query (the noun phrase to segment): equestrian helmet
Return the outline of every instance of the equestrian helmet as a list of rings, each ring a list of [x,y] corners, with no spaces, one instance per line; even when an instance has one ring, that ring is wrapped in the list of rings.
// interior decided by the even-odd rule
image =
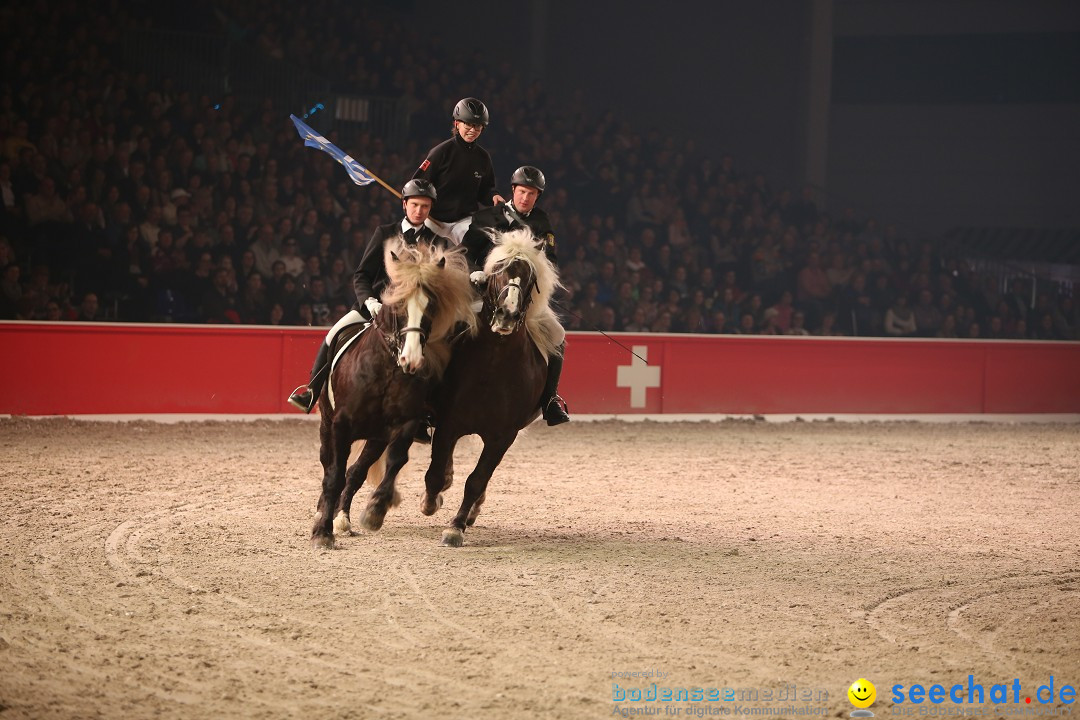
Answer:
[[[435,186],[429,181],[425,179],[419,178],[408,181],[402,191],[402,199],[405,200],[411,197],[422,196],[430,198],[433,201],[437,200],[437,194]]]
[[[510,181],[511,186],[519,185],[523,185],[536,188],[541,193],[545,192],[546,180],[544,174],[537,168],[533,166],[521,166],[513,174]]]
[[[487,126],[489,122],[489,113],[487,107],[478,99],[472,97],[468,97],[459,101],[454,108],[453,113],[453,120],[460,121],[469,124]]]

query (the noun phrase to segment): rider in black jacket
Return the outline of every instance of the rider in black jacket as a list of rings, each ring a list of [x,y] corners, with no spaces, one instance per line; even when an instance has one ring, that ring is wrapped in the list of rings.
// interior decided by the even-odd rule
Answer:
[[[468,221],[479,206],[489,206],[506,201],[495,189],[495,174],[490,156],[476,141],[489,123],[488,108],[476,98],[465,98],[458,102],[453,111],[452,137],[432,149],[414,173],[413,178],[429,180],[436,188],[438,196],[429,216],[444,227],[444,234],[459,243],[468,226]]]
[[[543,240],[546,257],[557,267],[556,243],[553,230],[547,214],[535,204],[547,186],[543,172],[532,166],[523,166],[516,170],[510,180],[513,192],[511,201],[478,211],[473,217],[473,221],[462,242],[471,266],[482,268],[493,245],[489,231],[504,232],[526,226],[538,240]],[[570,420],[565,402],[557,393],[563,362],[564,342],[557,354],[550,355],[547,378],[541,401],[543,416],[549,425],[557,425]]]
[[[388,282],[383,247],[386,240],[400,235],[409,246],[421,242],[445,248],[450,242],[438,233],[428,221],[428,214],[437,197],[436,189],[429,181],[421,179],[409,181],[402,190],[402,206],[406,216],[398,223],[392,223],[378,226],[368,243],[353,277],[353,288],[357,299],[352,309],[331,328],[319,349],[308,383],[295,389],[288,399],[289,403],[307,413],[313,410],[329,374],[329,349],[337,333],[346,326],[370,321],[379,311],[381,304],[378,298]]]

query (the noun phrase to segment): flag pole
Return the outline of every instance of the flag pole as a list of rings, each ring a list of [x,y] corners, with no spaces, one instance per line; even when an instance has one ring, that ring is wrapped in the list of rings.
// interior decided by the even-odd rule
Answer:
[[[388,184],[368,169],[368,174],[377,182],[382,186],[393,194],[399,199],[402,199],[402,194]]]

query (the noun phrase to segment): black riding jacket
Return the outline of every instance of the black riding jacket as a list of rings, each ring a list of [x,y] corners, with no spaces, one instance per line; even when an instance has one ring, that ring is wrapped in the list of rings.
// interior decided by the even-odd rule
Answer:
[[[415,172],[412,179],[426,179],[433,183],[437,192],[437,199],[434,203],[430,215],[433,219],[447,223],[456,222],[474,213],[480,205],[491,206],[496,194],[494,169],[488,152],[477,143],[467,143],[455,133],[453,137],[433,148]]]
[[[462,240],[462,244],[466,249],[467,257],[471,267],[482,268],[493,245],[490,236],[486,231],[494,230],[498,232],[504,232],[522,227],[520,223],[507,211],[505,205],[501,204],[497,206],[477,211],[473,218],[472,224]],[[534,207],[528,216],[524,216],[526,225],[537,239],[543,240],[545,253],[548,259],[557,267],[557,257],[554,233],[548,215],[540,208]]]
[[[407,245],[414,245],[419,241],[426,242],[436,247],[444,248],[448,247],[448,239],[438,235],[429,227],[425,225],[417,231],[409,229],[402,233],[402,222],[397,222],[378,226],[368,243],[361,258],[360,262],[353,275],[353,288],[357,298],[357,302],[353,309],[358,310],[365,318],[370,319],[368,311],[364,304],[367,299],[371,297],[378,299],[389,282],[389,278],[386,270],[383,247],[386,240],[402,234]]]

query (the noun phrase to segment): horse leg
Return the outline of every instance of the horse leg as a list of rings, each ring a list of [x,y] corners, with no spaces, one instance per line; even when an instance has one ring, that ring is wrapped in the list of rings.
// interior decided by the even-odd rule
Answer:
[[[361,526],[370,531],[376,531],[381,528],[387,511],[400,498],[395,487],[396,477],[408,460],[408,451],[417,428],[418,422],[407,423],[390,444],[386,453],[386,468],[384,478],[372,495],[360,519]]]
[[[437,425],[432,442],[431,462],[425,476],[425,491],[421,503],[421,510],[423,514],[429,516],[435,513],[443,504],[442,492],[451,486],[453,479],[453,454],[458,438],[452,436],[447,432]]]
[[[463,500],[461,505],[449,528],[443,531],[442,546],[459,547],[463,544],[463,534],[466,527],[468,518],[475,504],[485,495],[487,485],[494,471],[513,442],[516,438],[516,432],[509,437],[487,440],[476,466],[466,481]]]
[[[340,535],[352,534],[350,513],[352,501],[356,493],[363,484],[368,474],[373,470],[378,470],[381,476],[379,458],[380,460],[386,447],[386,443],[378,440],[368,440],[356,462],[348,468],[345,478],[345,487],[339,499],[334,519],[334,533]]]
[[[333,549],[334,545],[333,532],[333,511],[344,487],[346,466],[353,439],[351,429],[347,423],[335,422],[325,416],[320,429],[321,443],[320,455],[324,469],[324,476],[312,532],[312,545],[317,548]]]

